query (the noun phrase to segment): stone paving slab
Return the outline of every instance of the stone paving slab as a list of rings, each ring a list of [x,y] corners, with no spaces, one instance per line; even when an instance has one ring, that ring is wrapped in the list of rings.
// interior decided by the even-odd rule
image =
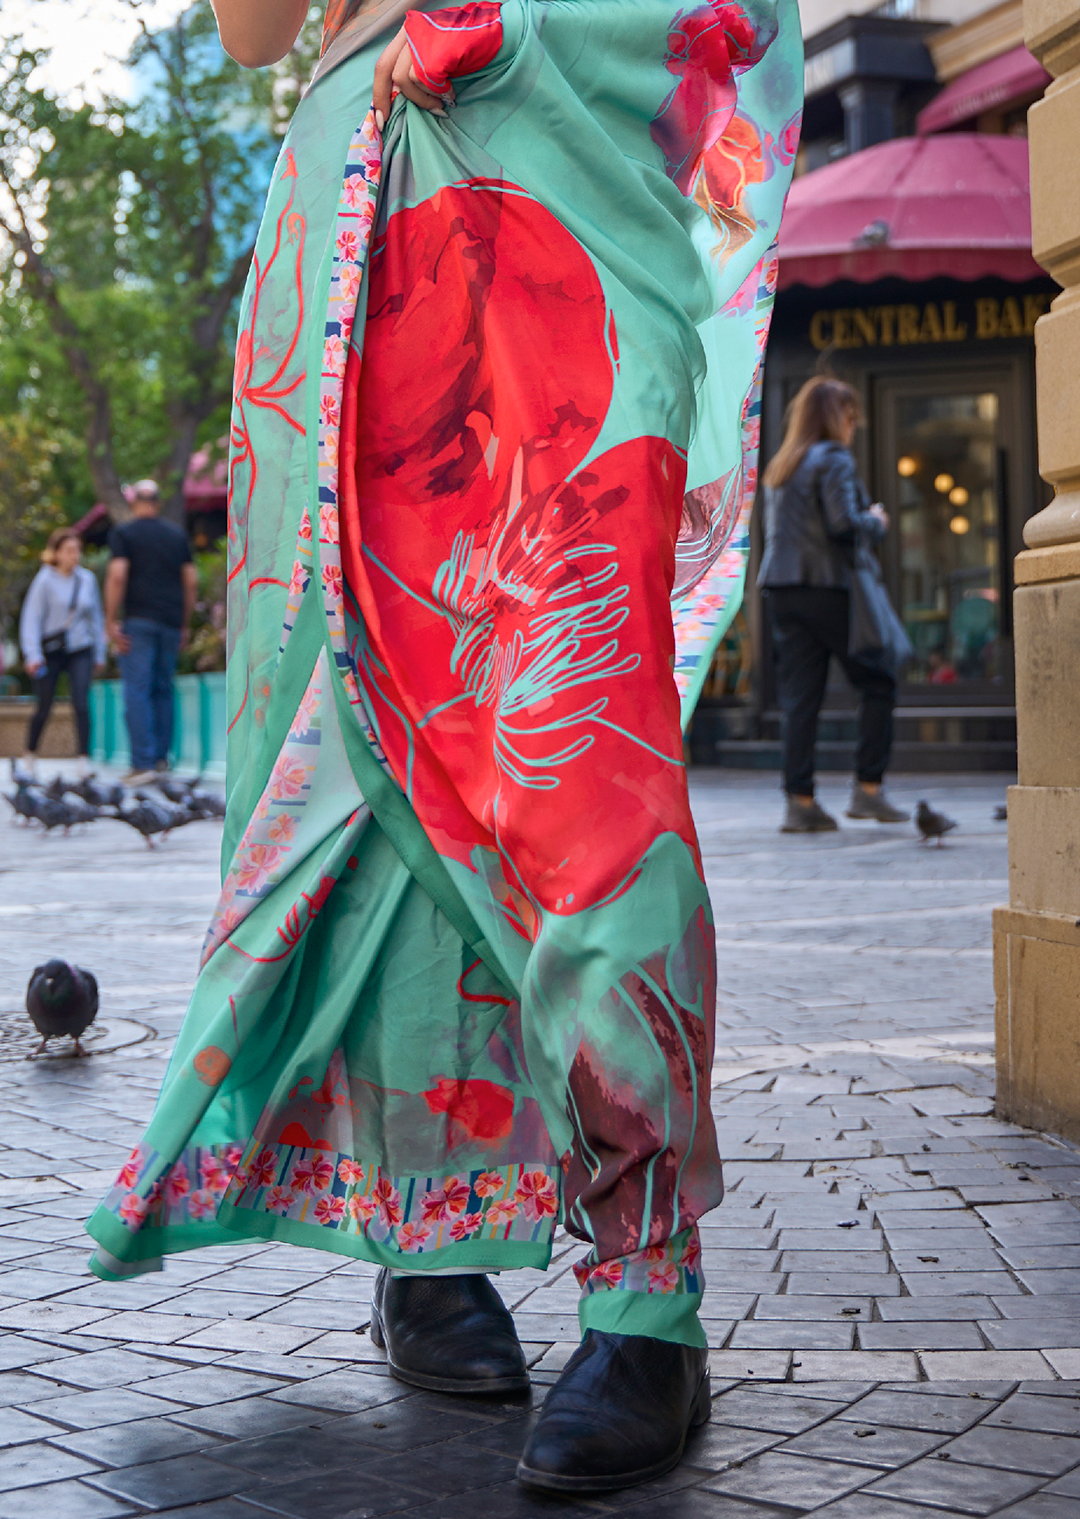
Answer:
[[[374,1268],[289,1246],[243,1241],[174,1260],[161,1275],[106,1285],[88,1276],[81,1223],[142,1131],[181,1017],[216,885],[218,826],[193,824],[151,854],[135,835],[103,824],[63,839],[0,823],[0,1015],[17,1013],[31,967],[58,950],[100,974],[103,1027],[132,1029],[131,1041],[81,1062],[63,1056],[6,1064],[0,1156],[0,1519],[111,1519],[152,1512],[193,1519],[353,1519],[390,1512],[444,1519],[552,1514],[637,1513],[683,1519],[777,1519],[811,1513],[849,1519],[946,1519],[957,1514],[1080,1519],[1080,1151],[993,1118],[989,909],[1007,896],[1004,829],[991,818],[1004,789],[993,776],[896,783],[903,801],[923,795],[961,821],[942,850],[921,849],[910,829],[857,824],[813,839],[782,837],[773,777],[699,771],[690,778],[717,923],[721,991],[713,1094],[729,1195],[702,1228],[707,1285],[703,1314],[712,1347],[714,1421],[692,1437],[679,1472],[636,1491],[561,1504],[527,1496],[512,1483],[513,1465],[539,1405],[576,1342],[575,1242],[560,1238],[551,1272],[506,1273],[500,1280],[534,1372],[525,1400],[455,1400],[397,1385],[366,1333]],[[826,782],[824,802],[840,811],[838,783]]]

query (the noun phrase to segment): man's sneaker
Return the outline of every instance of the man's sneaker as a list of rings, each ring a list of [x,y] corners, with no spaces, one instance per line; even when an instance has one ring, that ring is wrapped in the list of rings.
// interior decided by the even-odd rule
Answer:
[[[136,786],[149,784],[157,778],[157,772],[153,769],[147,769],[139,770],[133,769],[121,777],[121,783],[126,786]]]
[[[790,796],[787,800],[786,812],[780,831],[784,833],[812,833],[838,830],[838,825],[835,819],[829,814],[814,799],[807,806]]]
[[[847,818],[863,820],[875,820],[882,823],[903,823],[909,820],[911,814],[893,806],[886,796],[883,788],[873,793],[867,791],[857,780],[853,784],[851,796],[846,813]]]

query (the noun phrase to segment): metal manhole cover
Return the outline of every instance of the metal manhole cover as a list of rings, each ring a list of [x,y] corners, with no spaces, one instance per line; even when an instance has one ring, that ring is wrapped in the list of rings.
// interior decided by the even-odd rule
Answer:
[[[146,1025],[131,1020],[116,1018],[97,1019],[81,1037],[81,1042],[86,1056],[108,1053],[139,1043],[153,1036],[154,1031]],[[23,1061],[35,1051],[41,1038],[24,1009],[0,1011],[0,1064]],[[54,1038],[49,1041],[46,1051],[38,1060],[74,1059],[73,1042],[67,1038]]]

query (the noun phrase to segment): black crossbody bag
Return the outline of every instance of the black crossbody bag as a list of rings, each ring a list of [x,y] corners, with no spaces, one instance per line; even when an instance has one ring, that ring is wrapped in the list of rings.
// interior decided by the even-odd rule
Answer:
[[[41,644],[42,653],[47,662],[55,659],[66,651],[66,636],[73,624],[79,592],[78,571],[73,571],[74,585],[67,619],[62,629],[42,637]]]

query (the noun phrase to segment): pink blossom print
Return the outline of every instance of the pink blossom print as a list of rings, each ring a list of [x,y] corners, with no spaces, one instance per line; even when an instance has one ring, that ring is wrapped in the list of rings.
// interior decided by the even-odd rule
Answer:
[[[368,1223],[376,1213],[378,1205],[374,1197],[355,1194],[349,1198],[345,1210],[354,1221]]]
[[[324,504],[320,509],[320,541],[335,543],[339,543],[339,519],[338,512],[332,507]]]
[[[133,1228],[137,1227],[142,1221],[148,1210],[148,1203],[136,1193],[131,1192],[123,1198],[119,1206],[119,1213],[124,1222]]]
[[[281,864],[285,857],[284,850],[272,845],[253,844],[237,862],[234,877],[238,889],[250,894],[261,891],[267,884],[271,875]]]
[[[473,1184],[473,1189],[478,1197],[483,1198],[494,1195],[504,1190],[506,1183],[504,1176],[498,1171],[480,1173]]]
[[[178,1161],[171,1169],[166,1176],[164,1189],[166,1200],[173,1205],[180,1203],[187,1195],[191,1189],[191,1184],[186,1165],[182,1161]]]
[[[248,1184],[256,1187],[273,1185],[276,1180],[277,1170],[277,1156],[274,1151],[265,1147],[251,1163],[248,1172]]]
[[[298,797],[307,782],[308,768],[284,752],[276,762],[270,777],[270,791],[275,800]]]
[[[302,1160],[294,1166],[290,1179],[290,1185],[307,1196],[316,1191],[326,1190],[333,1183],[334,1167],[332,1161],[320,1156],[316,1156],[309,1160]]]
[[[285,845],[292,841],[296,831],[296,820],[288,814],[282,813],[271,823],[267,833],[275,845]]]
[[[336,242],[336,249],[338,257],[344,262],[354,262],[358,259],[360,252],[360,240],[358,234],[353,230],[346,228],[339,233]]]
[[[536,1222],[545,1217],[554,1217],[558,1212],[559,1203],[557,1190],[551,1178],[544,1171],[532,1171],[524,1174],[515,1192],[515,1199],[522,1203],[525,1215],[531,1222]]]
[[[671,1293],[677,1291],[679,1284],[679,1274],[678,1269],[674,1264],[669,1263],[652,1267],[647,1274],[649,1292]]]
[[[356,1161],[349,1159],[344,1159],[338,1163],[337,1174],[341,1181],[347,1185],[356,1185],[362,1182],[364,1174],[363,1167]]]
[[[322,420],[324,424],[335,428],[340,426],[340,407],[338,399],[331,395],[325,394],[320,397],[320,408]]]
[[[342,1220],[345,1210],[345,1198],[338,1196],[326,1194],[319,1198],[314,1209],[314,1220],[321,1225],[337,1224]]]
[[[117,1186],[130,1189],[134,1186],[138,1178],[140,1170],[140,1151],[137,1147],[131,1154],[120,1171],[117,1178]]]
[[[518,1203],[508,1200],[497,1200],[489,1206],[485,1214],[485,1223],[496,1226],[511,1222],[518,1216],[520,1209]]]
[[[422,1195],[420,1201],[424,1220],[437,1222],[448,1221],[452,1216],[462,1213],[467,1205],[470,1193],[470,1186],[454,1175],[446,1179],[441,1189],[430,1191]]]
[[[198,1190],[190,1194],[187,1205],[190,1217],[197,1221],[215,1217],[219,1206],[219,1198],[217,1194],[208,1190]]]
[[[483,1222],[483,1214],[479,1212],[465,1214],[463,1218],[458,1218],[453,1221],[450,1227],[449,1233],[452,1240],[459,1241],[469,1238],[480,1228]]]
[[[339,335],[330,335],[324,341],[323,367],[326,372],[336,376],[344,375],[346,360],[346,347]]]
[[[400,1249],[405,1252],[418,1252],[431,1237],[433,1232],[427,1224],[410,1222],[402,1225],[398,1231],[397,1240]]]
[[[586,1282],[591,1286],[617,1288],[622,1284],[624,1273],[624,1264],[620,1261],[614,1260],[601,1263],[591,1268],[584,1262],[574,1268],[580,1285],[585,1286]]]
[[[214,1191],[224,1192],[228,1185],[231,1172],[222,1162],[219,1158],[212,1153],[207,1153],[200,1158],[199,1167],[200,1175],[204,1188]]]
[[[380,1219],[388,1228],[400,1224],[403,1216],[401,1194],[389,1179],[380,1177],[373,1188],[373,1193],[377,1206]]]
[[[296,1200],[295,1194],[286,1187],[279,1185],[272,1187],[265,1200],[265,1205],[269,1211],[285,1214]]]

